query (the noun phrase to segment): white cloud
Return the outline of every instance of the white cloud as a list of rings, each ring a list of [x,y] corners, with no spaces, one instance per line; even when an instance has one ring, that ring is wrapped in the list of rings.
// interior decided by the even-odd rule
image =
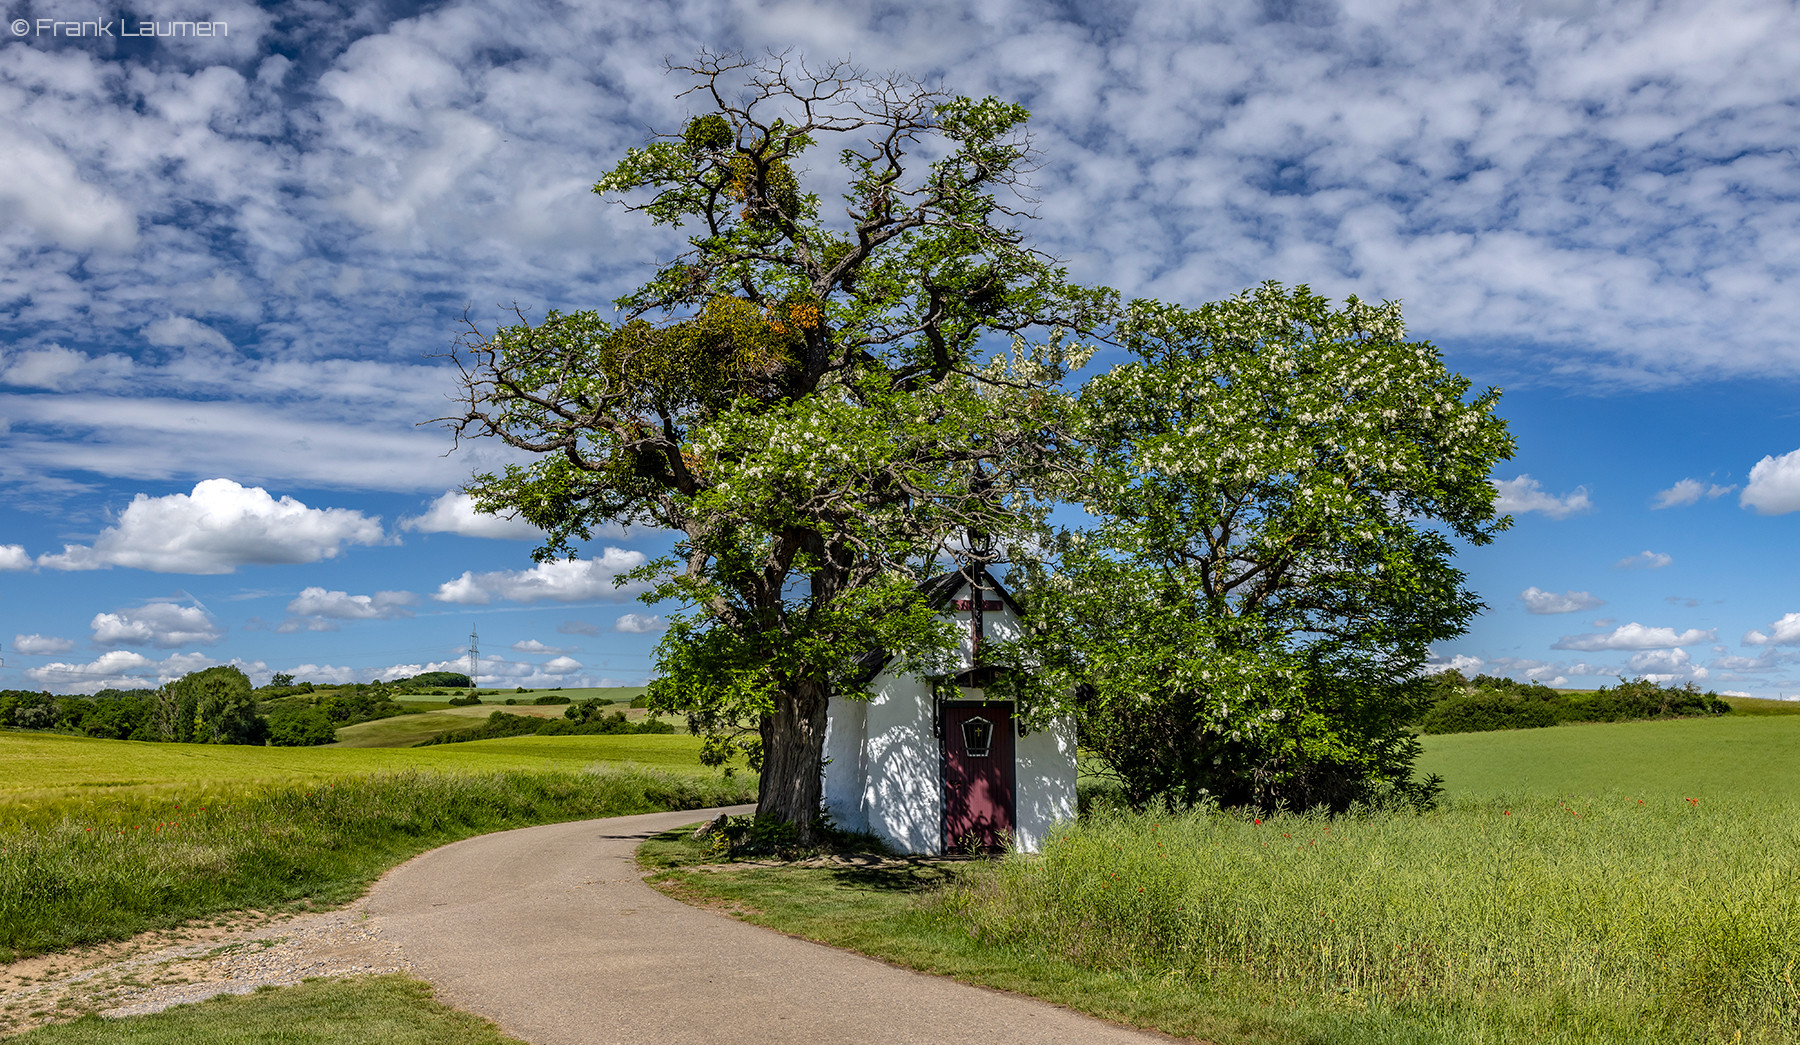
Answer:
[[[102,689],[153,688],[204,668],[221,664],[220,660],[198,653],[178,653],[158,662],[133,651],[113,650],[85,664],[55,662],[26,670],[25,674],[38,684],[58,692],[77,693],[92,693]],[[230,662],[249,672],[267,670],[261,662],[249,664],[234,660]]]
[[[1646,550],[1635,555],[1624,558],[1614,564],[1614,569],[1659,569],[1669,566],[1673,562],[1672,557],[1664,553],[1658,553]]]
[[[0,545],[0,571],[16,571],[29,569],[32,565],[32,559],[21,545]]]
[[[1795,450],[1779,457],[1765,456],[1751,470],[1748,481],[1740,497],[1740,506],[1756,509],[1759,514],[1772,515],[1785,514],[1800,510],[1800,450]]]
[[[159,602],[115,613],[99,613],[92,619],[93,639],[99,645],[154,646],[160,648],[214,644],[223,637],[224,631],[202,607]]]
[[[75,642],[65,638],[44,636],[35,633],[28,635],[14,635],[14,649],[19,653],[27,655],[47,655],[66,652],[73,648]]]
[[[1598,599],[1585,591],[1570,591],[1560,595],[1531,587],[1521,592],[1520,597],[1529,613],[1543,615],[1576,612],[1596,608],[1605,604],[1605,600]]]
[[[217,351],[229,351],[232,347],[229,341],[215,329],[189,317],[170,314],[145,326],[141,332],[146,340],[153,345],[187,349],[209,349]]]
[[[1684,478],[1668,489],[1658,493],[1653,500],[1652,509],[1663,509],[1694,504],[1701,498],[1714,499],[1737,490],[1735,485],[1708,484],[1691,478]]]
[[[9,146],[0,157],[0,213],[32,230],[41,241],[76,250],[96,249],[123,250],[133,246],[137,237],[137,220],[130,207],[114,195],[84,178],[68,153],[27,128],[31,125],[8,119],[0,124]]]
[[[1611,650],[1640,650],[1672,648],[1716,640],[1716,630],[1691,629],[1678,633],[1669,627],[1647,627],[1635,622],[1619,626],[1610,633],[1564,636],[1552,645],[1554,649],[1586,651]]]
[[[1493,484],[1499,493],[1496,504],[1497,511],[1506,514],[1522,514],[1532,512],[1540,512],[1554,519],[1563,519],[1573,514],[1589,511],[1592,506],[1586,486],[1578,486],[1575,490],[1559,496],[1550,494],[1542,488],[1541,483],[1526,473],[1511,480],[1496,480]]]
[[[404,518],[398,523],[402,529],[425,533],[449,533],[474,537],[538,541],[544,537],[544,532],[519,518],[475,512],[473,496],[451,490],[435,499],[423,515]]]
[[[547,645],[536,639],[528,639],[515,642],[510,648],[517,652],[532,654],[565,654],[571,650]]]
[[[1690,655],[1682,648],[1649,650],[1635,654],[1627,661],[1631,670],[1639,674],[1673,674],[1686,671],[1691,659]],[[1705,668],[1694,669],[1704,676]]]
[[[1748,698],[1752,696],[1749,692],[1736,690],[1719,690],[1718,695],[1725,697]]]
[[[1466,676],[1479,672],[1484,663],[1482,658],[1460,654],[1448,657],[1434,655],[1420,670],[1425,674],[1437,674],[1454,670]]]
[[[116,353],[98,357],[91,357],[81,352],[53,344],[43,348],[19,351],[10,355],[4,370],[0,372],[0,382],[19,387],[60,390],[74,383],[111,385],[130,376],[136,365],[130,357]]]
[[[541,670],[548,674],[559,676],[565,676],[582,669],[583,665],[569,656],[559,656],[539,666]]]
[[[523,571],[465,572],[458,578],[442,583],[433,598],[438,601],[467,605],[488,604],[494,597],[520,602],[549,600],[566,602],[595,600],[604,601],[622,601],[633,596],[643,586],[632,584],[615,588],[613,579],[647,561],[643,553],[607,547],[599,559],[553,560]]]
[[[1781,670],[1787,665],[1800,659],[1800,654],[1784,653],[1770,647],[1754,658],[1737,656],[1718,656],[1711,661],[1709,666],[1716,670],[1736,674],[1762,674]]]
[[[661,615],[642,615],[634,613],[627,613],[618,618],[614,626],[616,631],[636,634],[651,633],[663,630],[668,626],[666,621]]]
[[[412,616],[407,607],[417,602],[418,598],[414,593],[402,591],[378,591],[372,595],[351,595],[343,591],[333,591],[317,586],[308,586],[286,606],[287,612],[298,617],[314,617],[336,620],[392,619]]]
[[[1751,630],[1743,637],[1742,644],[1754,646],[1767,645],[1800,645],[1800,613],[1788,613],[1770,625],[1768,633],[1757,630]]]
[[[313,509],[287,495],[276,501],[261,487],[245,487],[223,478],[198,482],[191,493],[152,498],[139,493],[121,514],[116,524],[103,530],[92,546],[67,545],[62,553],[39,556],[38,565],[54,569],[79,570],[121,566],[168,573],[227,574],[247,564],[302,564],[335,557],[346,544],[374,545],[385,540],[379,520],[348,509]]]

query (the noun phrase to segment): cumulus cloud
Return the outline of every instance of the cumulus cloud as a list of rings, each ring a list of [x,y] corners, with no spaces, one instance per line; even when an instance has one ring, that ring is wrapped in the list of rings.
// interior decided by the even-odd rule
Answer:
[[[1755,509],[1759,514],[1770,515],[1785,514],[1800,510],[1800,450],[1795,450],[1779,457],[1765,456],[1752,469],[1740,499],[1741,506]]]
[[[214,644],[223,637],[224,631],[203,607],[165,602],[156,602],[134,609],[98,614],[91,621],[94,642],[101,645],[153,646],[159,648]]]
[[[1569,591],[1560,595],[1531,587],[1521,592],[1520,598],[1529,613],[1542,615],[1578,612],[1605,605],[1605,600],[1598,599],[1585,591]]]
[[[190,317],[170,314],[145,326],[141,332],[148,342],[156,346],[190,349],[198,348],[219,351],[229,351],[232,347],[229,341],[215,329]]]
[[[473,497],[466,493],[451,490],[432,501],[426,512],[419,516],[403,518],[399,524],[402,529],[425,533],[451,533],[464,536],[537,541],[544,537],[544,532],[521,519],[502,515],[480,513],[475,510]]]
[[[0,382],[18,387],[59,390],[69,386],[78,380],[85,385],[114,386],[132,373],[136,366],[130,357],[116,353],[95,357],[57,344],[52,344],[43,348],[23,350],[10,355],[0,373]]]
[[[569,656],[558,656],[540,665],[540,670],[548,674],[559,676],[566,676],[582,669],[583,665]]]
[[[1564,519],[1571,515],[1588,511],[1593,507],[1586,486],[1580,486],[1567,494],[1553,495],[1544,490],[1540,482],[1526,473],[1511,480],[1496,480],[1493,484],[1499,493],[1496,503],[1496,510],[1505,514],[1520,514],[1539,512],[1554,519]]]
[[[139,493],[120,515],[117,522],[103,530],[92,546],[66,545],[62,553],[40,555],[38,565],[53,569],[82,570],[120,566],[167,573],[225,574],[249,564],[302,564],[335,557],[348,544],[374,545],[386,540],[379,520],[348,509],[313,509],[287,495],[277,500],[261,487],[245,487],[223,478],[201,481],[191,493],[154,497]]]
[[[640,634],[657,632],[666,629],[668,623],[661,615],[644,615],[628,613],[618,617],[613,628],[619,632]]]
[[[517,602],[554,601],[622,601],[636,594],[642,585],[613,586],[616,577],[646,562],[645,556],[639,552],[607,547],[599,559],[559,560],[541,563],[525,571],[464,572],[460,577],[443,583],[433,597],[438,601],[464,605],[482,605],[499,598]]]
[[[1653,500],[1652,509],[1663,509],[1694,504],[1703,497],[1710,499],[1716,499],[1737,489],[1736,485],[1709,484],[1690,478],[1684,478],[1668,489],[1658,493]]]
[[[1667,554],[1645,550],[1635,555],[1624,558],[1614,564],[1614,569],[1660,569],[1671,565],[1673,561],[1672,557]]]
[[[1787,653],[1769,647],[1755,658],[1749,657],[1727,655],[1715,657],[1709,664],[1715,670],[1732,674],[1761,674],[1777,671],[1800,659],[1800,654]]]
[[[199,670],[226,662],[198,653],[179,653],[159,661],[132,651],[114,649],[87,663],[55,662],[25,670],[25,674],[38,685],[61,692],[92,693],[102,689],[153,688]],[[266,665],[261,662],[247,663],[234,659],[228,662],[250,673],[266,673]]]
[[[35,633],[28,635],[15,635],[13,646],[18,653],[29,655],[49,655],[66,652],[73,648],[75,642],[65,638],[44,636]]]
[[[1768,631],[1752,630],[1745,634],[1742,645],[1758,646],[1765,645],[1800,645],[1800,613],[1788,613],[1768,626]]]
[[[1433,655],[1421,669],[1424,674],[1437,674],[1454,670],[1466,676],[1479,672],[1485,663],[1480,657],[1459,654],[1450,656]]]
[[[332,591],[319,586],[310,586],[302,590],[286,607],[288,613],[297,617],[315,617],[336,620],[392,619],[412,616],[408,607],[419,601],[417,596],[409,591],[378,591],[371,595],[352,595],[342,591]]]
[[[0,545],[0,571],[16,571],[29,569],[32,565],[32,559],[21,545]]]
[[[536,639],[528,639],[513,643],[510,648],[517,652],[532,654],[565,654],[571,650],[547,645]]]
[[[1679,672],[1686,672],[1691,661],[1691,657],[1685,649],[1666,649],[1648,650],[1634,654],[1628,661],[1629,666],[1633,672],[1646,675],[1657,674],[1671,676]],[[1691,673],[1698,677],[1706,677],[1707,672],[1705,668],[1694,668]]]
[[[1564,636],[1552,645],[1554,649],[1585,651],[1612,650],[1642,650],[1671,648],[1712,641],[1717,637],[1716,630],[1691,629],[1679,633],[1669,627],[1648,627],[1635,622],[1620,626],[1609,633],[1601,633]]]

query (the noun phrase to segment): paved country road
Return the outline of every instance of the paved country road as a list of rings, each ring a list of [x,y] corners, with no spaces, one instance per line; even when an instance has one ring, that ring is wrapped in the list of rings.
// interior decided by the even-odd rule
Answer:
[[[666,897],[643,883],[633,857],[638,842],[655,833],[717,814],[698,810],[549,825],[475,837],[424,854],[385,875],[366,899],[368,915],[445,1003],[491,1018],[508,1033],[537,1045],[833,1045],[841,1043],[939,1043],[1106,1045],[1170,1041],[1162,1035],[1128,1030],[1053,1005],[912,972],[749,925]]]

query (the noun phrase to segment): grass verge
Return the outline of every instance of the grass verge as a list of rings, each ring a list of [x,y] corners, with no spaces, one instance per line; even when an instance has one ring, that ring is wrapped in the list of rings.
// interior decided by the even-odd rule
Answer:
[[[1057,834],[1041,856],[951,865],[699,869],[683,866],[677,838],[646,847],[647,862],[670,865],[654,879],[677,897],[733,909],[754,922],[915,968],[1044,998],[1109,1019],[1224,1043],[1370,1045],[1393,1043],[1539,1042],[1560,1045],[1663,1045],[1670,1042],[1791,1042],[1800,1039],[1800,873],[1791,856],[1800,845],[1800,809],[1778,800],[1692,803],[1615,797],[1584,801],[1455,802],[1438,812],[1338,819],[1100,816]]]
[[[449,1008],[433,1000],[430,985],[401,975],[311,980],[286,988],[265,988],[249,995],[224,997],[148,1015],[109,1019],[90,1015],[69,1023],[42,1027],[8,1039],[16,1045],[230,1045],[247,1042],[278,1042],[282,1045],[523,1045],[484,1019]]]
[[[586,771],[449,774],[418,772],[350,777],[323,783],[204,791],[196,787],[190,795],[99,799],[20,812],[0,831],[0,960],[116,939],[225,911],[337,904],[352,899],[389,868],[425,850],[477,834],[544,823],[740,803],[754,798],[755,780],[694,777],[650,770],[606,768]]]

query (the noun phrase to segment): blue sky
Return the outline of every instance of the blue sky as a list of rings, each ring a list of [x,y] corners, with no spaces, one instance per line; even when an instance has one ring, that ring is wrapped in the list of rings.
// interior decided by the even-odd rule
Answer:
[[[1403,302],[1410,325],[1479,385],[1499,385],[1520,453],[1494,474],[1517,527],[1462,562],[1490,608],[1439,662],[1575,686],[1643,673],[1756,696],[1800,695],[1800,293],[1800,12],[1786,3],[1268,4],[1179,5],[686,3],[585,6],[496,2],[430,5],[141,6],[132,20],[206,19],[228,27],[214,39],[69,36],[51,22],[117,21],[117,10],[78,3],[9,5],[0,62],[0,686],[76,691],[154,683],[215,662],[336,681],[459,665],[471,627],[480,629],[484,684],[587,685],[642,681],[660,621],[609,579],[667,544],[653,532],[599,534],[580,565],[533,567],[529,531],[469,513],[453,491],[471,473],[509,458],[430,425],[457,386],[442,358],[464,314],[489,325],[500,307],[600,307],[631,286],[672,241],[586,191],[614,156],[688,114],[662,64],[705,47],[840,57],[1026,103],[1043,160],[1033,234],[1082,280],[1194,304],[1270,279]]]

